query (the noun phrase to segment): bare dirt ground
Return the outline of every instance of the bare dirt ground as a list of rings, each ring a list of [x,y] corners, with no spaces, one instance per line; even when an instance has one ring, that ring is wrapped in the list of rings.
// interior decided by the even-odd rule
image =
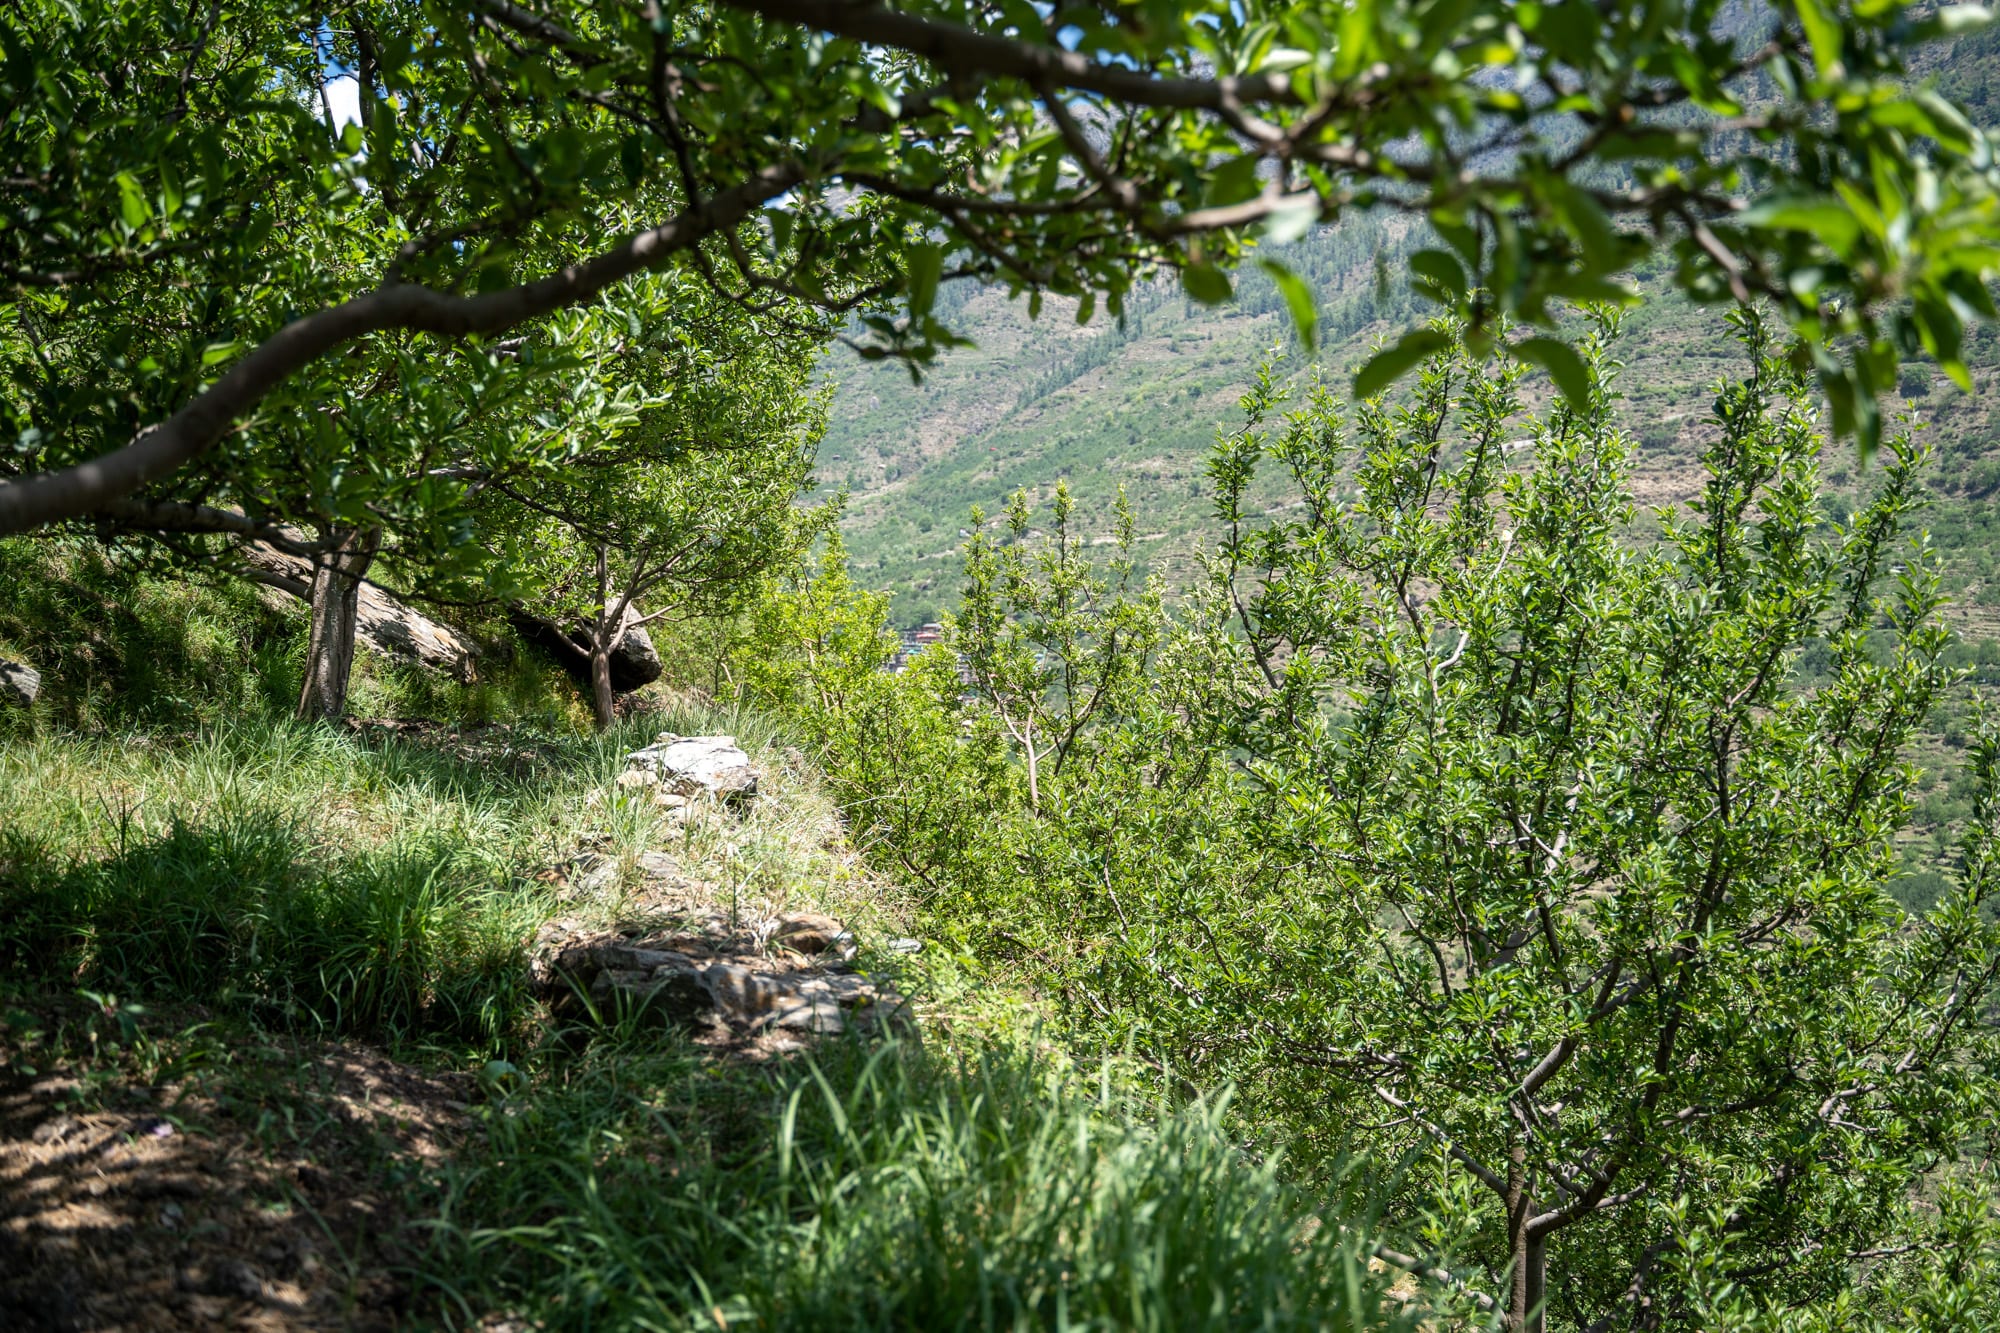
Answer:
[[[396,1273],[422,1242],[396,1193],[465,1131],[469,1078],[430,1076],[357,1046],[277,1044],[227,1048],[226,1065],[149,1082],[142,1061],[114,1057],[26,1074],[11,1060],[0,1083],[0,1330],[112,1333],[142,1330],[365,1330],[398,1327],[416,1295]]]

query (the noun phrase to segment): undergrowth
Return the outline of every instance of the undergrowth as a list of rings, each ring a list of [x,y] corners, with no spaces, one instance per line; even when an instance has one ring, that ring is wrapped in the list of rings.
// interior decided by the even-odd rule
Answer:
[[[1226,1130],[1221,1102],[1174,1108],[1146,1098],[1116,1065],[1080,1074],[1044,1044],[1019,1000],[980,989],[978,969],[935,941],[900,982],[932,1017],[897,1042],[823,1044],[810,1059],[740,1065],[652,1027],[557,1031],[524,983],[527,939],[552,914],[615,915],[641,851],[666,850],[701,880],[714,908],[759,916],[799,906],[835,910],[867,940],[908,931],[909,911],[848,846],[821,780],[762,716],[681,699],[597,737],[576,729],[574,708],[528,683],[476,692],[366,663],[355,685],[358,710],[432,719],[422,727],[302,727],[288,721],[293,626],[237,591],[166,587],[93,558],[13,544],[0,560],[48,579],[0,589],[0,650],[32,658],[49,682],[43,702],[0,729],[0,1088],[53,1079],[69,1112],[164,1106],[191,1089],[279,1161],[340,1153],[339,1173],[399,1199],[393,1244],[415,1326],[563,1329],[882,1328],[1385,1329],[1415,1326],[1364,1258],[1365,1200],[1307,1197]],[[315,1054],[358,1036],[475,1093],[457,1139],[435,1160],[363,1143],[307,1084],[325,1071]],[[757,759],[764,792],[747,818],[670,825],[650,801],[612,785],[624,753],[664,731],[735,734]],[[584,849],[620,872],[583,894],[573,858]],[[107,608],[102,650],[75,651],[80,622]]]
[[[1224,1130],[1219,1104],[1172,1108],[1136,1099],[1107,1064],[1092,1079],[1066,1075],[1018,1050],[992,1049],[958,1060],[896,1045],[824,1050],[820,1064],[784,1069],[768,1079],[717,1077],[681,1048],[633,1041],[600,1047],[530,1094],[488,1105],[482,1142],[451,1171],[428,1272],[458,1316],[471,1320],[483,1292],[548,1328],[917,1329],[1413,1329],[1362,1251],[1363,1198],[1311,1199],[1285,1184],[1275,1161],[1251,1162]],[[1322,1218],[1329,1201],[1349,1226]]]

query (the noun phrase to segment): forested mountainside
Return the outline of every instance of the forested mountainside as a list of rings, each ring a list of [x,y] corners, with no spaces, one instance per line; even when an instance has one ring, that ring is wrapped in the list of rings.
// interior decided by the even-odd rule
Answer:
[[[1130,301],[1122,324],[1101,311],[1079,324],[1075,305],[1049,301],[1037,320],[1001,289],[946,288],[938,313],[975,346],[944,353],[917,384],[900,364],[864,362],[837,348],[825,367],[836,393],[817,471],[824,492],[850,493],[843,531],[858,579],[891,595],[892,619],[905,626],[933,619],[957,600],[962,533],[974,505],[993,515],[1017,489],[1035,499],[1064,479],[1079,498],[1077,517],[1095,536],[1108,536],[1118,488],[1132,501],[1148,562],[1174,579],[1185,575],[1210,508],[1204,461],[1218,431],[1238,418],[1237,400],[1265,357],[1280,355],[1282,373],[1298,378],[1320,370],[1344,395],[1352,372],[1379,341],[1392,339],[1434,309],[1411,292],[1405,259],[1426,243],[1418,227],[1401,219],[1359,215],[1267,252],[1308,282],[1320,302],[1319,352],[1307,358],[1272,280],[1246,267],[1231,303],[1206,307],[1185,296],[1173,274],[1161,277]],[[1899,385],[1913,426],[1937,451],[1931,531],[1945,558],[1954,619],[1972,644],[2000,637],[2000,525],[1991,500],[2000,487],[2000,435],[1989,400],[2000,363],[1996,330],[1982,325],[1967,337],[1975,391],[1963,394],[1918,356]],[[1622,347],[1626,428],[1645,448],[1635,490],[1642,505],[1685,500],[1698,488],[1697,439],[1716,377],[1741,372],[1741,354],[1715,310],[1698,308],[1674,291],[1665,268],[1654,264],[1635,274],[1641,301],[1628,315]],[[1929,69],[1936,86],[1989,123],[2000,111],[2000,41],[1989,31],[1940,49]],[[1836,489],[1858,495],[1870,482],[1851,444],[1838,444],[1825,462]]]

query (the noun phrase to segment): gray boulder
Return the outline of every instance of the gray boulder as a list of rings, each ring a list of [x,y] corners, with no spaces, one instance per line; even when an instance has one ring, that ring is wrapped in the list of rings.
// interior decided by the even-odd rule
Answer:
[[[627,775],[633,775],[632,784],[655,779],[664,792],[689,797],[707,796],[719,801],[737,802],[756,796],[758,779],[746,753],[738,746],[733,736],[680,737],[672,733],[662,733],[653,745],[629,754],[621,783],[627,783]]]
[[[646,628],[636,622],[644,615],[637,607],[627,606],[623,630],[609,653],[610,680],[615,693],[630,693],[660,678],[664,667]],[[516,609],[509,619],[518,634],[548,652],[581,689],[591,689],[588,645],[581,634],[572,634],[524,609]]]
[[[417,611],[373,584],[363,584],[357,598],[357,630],[360,637],[377,652],[417,663],[468,685],[476,680],[478,649],[471,639]],[[248,576],[277,593],[309,602],[313,572],[310,562],[260,542],[250,542],[241,551]]]
[[[38,696],[41,679],[39,673],[22,663],[0,660],[0,705],[11,705],[26,707],[32,704]]]

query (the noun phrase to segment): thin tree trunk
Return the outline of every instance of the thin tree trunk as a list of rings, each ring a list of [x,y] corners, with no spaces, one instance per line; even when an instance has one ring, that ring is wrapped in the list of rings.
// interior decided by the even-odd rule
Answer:
[[[609,728],[615,721],[615,695],[612,688],[609,661],[611,647],[619,635],[624,607],[611,605],[609,550],[607,545],[600,543],[596,551],[597,613],[589,633],[590,673],[595,727],[600,732]]]
[[[615,699],[611,678],[609,645],[601,634],[594,639],[590,654],[593,711],[596,730],[607,730],[616,720]]]
[[[1526,1333],[1546,1333],[1546,1236],[1531,1233],[1527,1238],[1523,1258],[1523,1266],[1526,1277],[1525,1303],[1526,1319],[1524,1326]]]
[[[365,530],[337,529],[330,533],[332,548],[315,555],[310,600],[310,632],[297,715],[301,721],[332,721],[345,714],[346,698],[355,649],[361,584],[381,543],[380,527]]]
[[[1527,1168],[1525,1144],[1517,1138],[1510,1152],[1507,1201],[1510,1261],[1510,1282],[1507,1327],[1511,1333],[1545,1333],[1544,1301],[1545,1295],[1546,1239],[1531,1232],[1529,1222],[1535,1211],[1531,1175]]]

